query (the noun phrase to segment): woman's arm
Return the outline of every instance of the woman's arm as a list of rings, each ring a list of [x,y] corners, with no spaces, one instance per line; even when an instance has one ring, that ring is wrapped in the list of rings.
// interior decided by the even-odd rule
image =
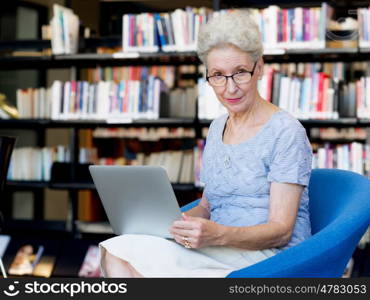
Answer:
[[[304,187],[296,184],[282,183],[272,182],[270,190],[270,202],[268,223],[246,227],[227,227],[225,226],[220,229],[222,233],[218,241],[218,245],[225,245],[254,250],[259,250],[269,248],[285,246],[290,240],[293,232],[301,197]]]
[[[185,215],[194,217],[198,217],[208,219],[210,218],[209,209],[209,204],[203,192],[202,198],[197,206],[196,206],[189,210],[185,212]]]
[[[280,183],[272,182],[270,189],[270,198],[269,217],[267,223],[253,226],[239,227],[221,225],[209,220],[195,217],[186,217],[185,220],[175,221],[171,231],[177,240],[181,241],[181,237],[186,236],[194,249],[212,245],[231,246],[251,250],[258,250],[276,247],[280,247],[286,245],[289,241],[294,228],[296,218],[302,192],[304,187],[296,184]]]

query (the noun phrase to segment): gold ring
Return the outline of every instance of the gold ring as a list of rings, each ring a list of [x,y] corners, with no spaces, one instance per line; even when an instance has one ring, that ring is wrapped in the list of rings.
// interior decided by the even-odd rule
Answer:
[[[185,248],[189,248],[187,249],[191,248],[191,245],[189,241],[187,240],[185,240],[184,244]]]
[[[183,235],[182,239],[185,243],[188,242],[188,237],[184,236]]]

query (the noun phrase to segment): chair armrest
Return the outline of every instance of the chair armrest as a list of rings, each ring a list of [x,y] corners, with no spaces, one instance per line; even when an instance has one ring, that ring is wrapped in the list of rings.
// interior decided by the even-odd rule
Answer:
[[[333,223],[315,235],[297,245],[283,251],[265,260],[245,268],[231,272],[227,277],[252,278],[281,277],[279,278],[290,277],[341,277],[348,261],[352,255],[357,244],[366,229],[366,225],[356,229],[349,224],[335,224]]]
[[[184,212],[185,212],[193,208],[198,205],[199,201],[200,203],[201,198],[198,199],[193,201],[181,207],[181,211]]]

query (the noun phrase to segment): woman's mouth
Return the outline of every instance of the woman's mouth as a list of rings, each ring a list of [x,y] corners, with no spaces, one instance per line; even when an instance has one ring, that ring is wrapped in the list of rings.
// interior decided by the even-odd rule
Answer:
[[[226,98],[225,100],[230,103],[232,104],[237,103],[242,99],[241,97],[239,98]]]

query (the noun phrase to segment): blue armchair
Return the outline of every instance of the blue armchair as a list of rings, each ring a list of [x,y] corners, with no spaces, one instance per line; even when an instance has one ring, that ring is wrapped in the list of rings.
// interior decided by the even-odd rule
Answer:
[[[341,277],[348,261],[351,257],[359,241],[370,224],[370,180],[353,172],[334,169],[316,169],[312,171],[309,187],[310,206],[309,204],[312,232],[312,237],[299,244],[263,261],[248,267],[231,272],[227,277],[241,278],[288,277]],[[181,208],[184,212],[198,204],[199,199]]]

